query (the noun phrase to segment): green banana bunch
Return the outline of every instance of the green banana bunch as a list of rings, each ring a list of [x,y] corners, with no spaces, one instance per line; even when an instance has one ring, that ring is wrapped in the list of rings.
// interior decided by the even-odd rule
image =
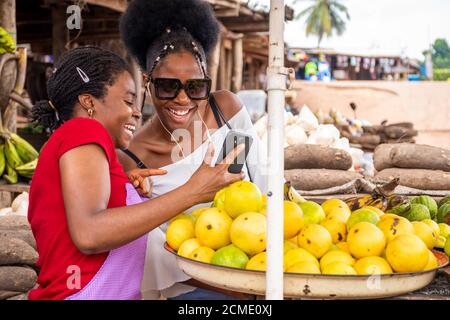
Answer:
[[[6,164],[6,174],[3,175],[3,176],[8,183],[12,184],[16,184],[18,181],[18,175],[16,171],[7,163]]]
[[[20,175],[27,178],[32,178],[33,175],[37,165],[38,159],[35,159],[31,161],[18,167],[15,169],[19,175]]]
[[[27,141],[16,134],[15,133],[11,133],[11,141],[14,145],[16,149],[19,156],[23,162],[23,163],[27,163],[32,161],[38,158],[39,154],[31,144],[27,142]]]
[[[11,140],[12,139],[6,139],[5,142],[5,154],[7,162],[10,167],[14,169],[19,166],[23,164],[23,162],[19,155],[15,146]]]
[[[5,170],[6,164],[6,160],[4,150],[5,150],[5,146],[6,145],[2,144],[0,146],[0,176],[2,175]]]
[[[285,200],[291,201],[297,204],[299,204],[307,201],[292,187],[289,181],[284,183],[284,196]]]
[[[15,46],[14,40],[11,36],[4,28],[0,27],[0,54],[9,53],[14,54],[16,49]]]

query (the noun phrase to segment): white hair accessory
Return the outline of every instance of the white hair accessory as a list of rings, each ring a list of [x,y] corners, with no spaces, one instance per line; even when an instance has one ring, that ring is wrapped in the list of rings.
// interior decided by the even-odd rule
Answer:
[[[83,70],[78,67],[76,67],[76,69],[83,82],[87,83],[91,80],[89,78]]]

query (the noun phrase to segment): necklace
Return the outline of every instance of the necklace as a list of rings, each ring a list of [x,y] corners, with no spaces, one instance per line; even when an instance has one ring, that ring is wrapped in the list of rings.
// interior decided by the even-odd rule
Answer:
[[[170,136],[171,137],[171,141],[174,141],[179,149],[184,160],[186,158],[185,154],[183,151],[183,149],[173,135],[167,128],[162,121],[157,112],[155,112],[157,118],[164,129]],[[205,122],[201,116],[197,108],[196,112],[202,123],[205,127],[206,128],[207,140],[211,143],[212,143],[212,139],[209,132],[209,129]],[[203,144],[203,139],[202,142]]]

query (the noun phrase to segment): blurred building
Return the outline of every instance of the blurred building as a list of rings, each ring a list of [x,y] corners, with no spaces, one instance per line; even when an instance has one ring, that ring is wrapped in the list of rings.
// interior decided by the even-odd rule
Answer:
[[[16,0],[17,41],[19,45],[27,46],[30,52],[29,69],[26,86],[32,101],[46,98],[45,84],[49,69],[65,50],[82,45],[97,45],[116,52],[128,60],[134,66],[135,80],[141,83],[141,75],[137,66],[128,56],[121,42],[118,28],[120,15],[126,10],[129,0],[86,0],[82,1],[56,0]],[[264,88],[268,56],[268,43],[269,15],[268,10],[250,8],[245,0],[205,0],[210,3],[221,24],[221,40],[209,59],[209,73],[213,81],[213,89],[227,89],[236,92],[242,89],[257,89]],[[68,8],[74,4],[78,5],[81,10],[81,28],[69,30],[66,23],[71,14]],[[286,14],[286,20],[293,20],[293,11],[287,7]]]
[[[337,80],[416,80],[420,74],[420,66],[417,60],[405,58],[400,55],[382,53],[366,52],[346,52],[322,48],[289,48],[288,53],[288,60],[297,62],[296,73],[298,79],[305,79],[305,68],[308,62],[312,61],[317,63],[322,62],[326,62],[329,66],[332,79]]]

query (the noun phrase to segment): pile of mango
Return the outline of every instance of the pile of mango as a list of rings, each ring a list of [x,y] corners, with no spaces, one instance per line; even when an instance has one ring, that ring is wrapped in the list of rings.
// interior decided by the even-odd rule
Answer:
[[[438,268],[439,262],[432,249],[436,247],[445,247],[446,253],[450,255],[450,226],[427,218],[420,221],[411,221],[400,215],[392,213],[386,213],[374,206],[368,206],[352,211],[344,201],[337,199],[330,199],[321,204],[306,200],[293,190],[289,189],[284,205],[284,262],[284,272],[337,275],[363,275],[408,272],[416,272]],[[251,182],[241,181],[230,185],[217,193],[212,207],[198,208],[190,213],[183,213],[175,217],[169,224],[166,235],[167,242],[180,256],[211,264],[236,268],[262,271],[266,269],[266,196]]]

